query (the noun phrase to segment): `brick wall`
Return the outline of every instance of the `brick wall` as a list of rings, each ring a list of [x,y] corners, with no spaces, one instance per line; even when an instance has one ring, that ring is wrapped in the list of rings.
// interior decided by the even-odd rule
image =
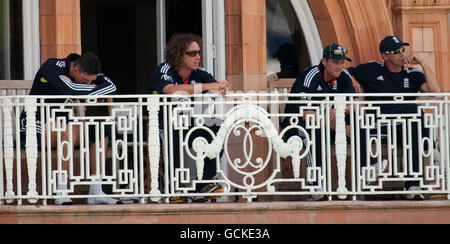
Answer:
[[[63,58],[72,53],[81,53],[81,35],[80,30],[81,26],[80,19],[80,0],[40,0],[40,22],[41,44],[41,63],[45,62],[48,58]]]

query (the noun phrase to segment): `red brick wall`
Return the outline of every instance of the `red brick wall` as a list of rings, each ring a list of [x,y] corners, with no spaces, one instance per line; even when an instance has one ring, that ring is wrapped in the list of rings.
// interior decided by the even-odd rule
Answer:
[[[80,4],[79,0],[40,0],[40,22],[41,44],[41,62],[45,62],[49,58],[55,57],[60,58],[66,57],[69,53],[81,53],[81,34],[80,30],[81,26],[80,19]]]

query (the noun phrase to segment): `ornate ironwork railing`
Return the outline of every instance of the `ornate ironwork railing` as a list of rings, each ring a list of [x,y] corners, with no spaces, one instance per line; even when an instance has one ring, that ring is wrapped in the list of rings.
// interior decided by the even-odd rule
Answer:
[[[4,96],[0,98],[0,204],[49,204],[67,194],[70,199],[82,199],[107,197],[136,200],[140,203],[167,202],[173,197],[201,197],[217,195],[226,201],[228,197],[243,197],[251,201],[260,196],[305,196],[321,194],[330,200],[339,199],[359,200],[359,196],[376,195],[403,195],[414,193],[445,195],[450,199],[449,163],[450,113],[450,94],[422,94],[426,99],[410,100],[415,94],[341,94],[337,95],[315,94],[247,94],[230,94],[224,97],[213,94],[187,96],[183,95],[162,96],[62,97]],[[90,195],[86,193],[86,187],[100,183],[107,195]],[[206,184],[220,184],[224,192],[214,193],[197,191]],[[380,106],[396,106],[398,113],[384,113]],[[284,106],[295,106],[294,112],[284,113]],[[417,186],[412,192],[404,187],[412,182]],[[385,101],[370,101],[375,96],[390,99]],[[67,188],[62,189],[57,186],[66,184]]]

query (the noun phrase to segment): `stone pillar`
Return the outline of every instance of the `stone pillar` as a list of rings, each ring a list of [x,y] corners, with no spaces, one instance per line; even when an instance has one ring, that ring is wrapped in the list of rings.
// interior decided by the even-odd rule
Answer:
[[[260,92],[267,91],[267,58],[266,35],[266,0],[225,0],[226,41],[227,79],[232,85],[233,91],[252,92]],[[244,158],[242,145],[243,141],[243,137],[233,137],[228,143],[229,150],[233,153],[232,157]],[[262,157],[267,154],[267,139],[255,136],[253,142],[254,155],[258,155]],[[272,171],[272,166],[268,166],[266,169],[255,177],[255,181],[258,183],[267,179]],[[235,176],[231,169],[228,171],[229,177],[238,181],[240,176]],[[271,200],[271,197],[260,197],[258,201]]]
[[[450,0],[394,0],[395,25],[396,33],[402,40],[411,43],[411,47],[408,47],[408,50],[418,54],[428,63],[435,73],[442,91],[446,92],[450,91],[450,64],[450,25],[449,21],[450,9]]]
[[[72,53],[81,53],[81,34],[80,5],[80,0],[40,0],[40,22],[41,44],[41,63],[45,62],[48,58],[63,58]]]
[[[234,91],[265,91],[267,86],[266,77],[267,68],[266,45],[266,13],[265,0],[225,0],[226,28],[226,45],[227,67],[227,78],[231,83]]]

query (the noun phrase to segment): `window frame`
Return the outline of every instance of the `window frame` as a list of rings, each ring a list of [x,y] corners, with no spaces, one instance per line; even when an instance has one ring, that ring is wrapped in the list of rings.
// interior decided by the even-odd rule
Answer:
[[[213,1],[209,0],[202,0],[202,13],[203,57],[204,68],[210,72],[217,80],[226,79],[226,59],[225,36],[224,29],[225,31],[225,4],[224,0],[217,0]],[[158,63],[164,62],[164,53],[166,45],[166,5],[164,0],[157,0],[156,6],[157,10],[156,19],[157,17],[157,53]]]

